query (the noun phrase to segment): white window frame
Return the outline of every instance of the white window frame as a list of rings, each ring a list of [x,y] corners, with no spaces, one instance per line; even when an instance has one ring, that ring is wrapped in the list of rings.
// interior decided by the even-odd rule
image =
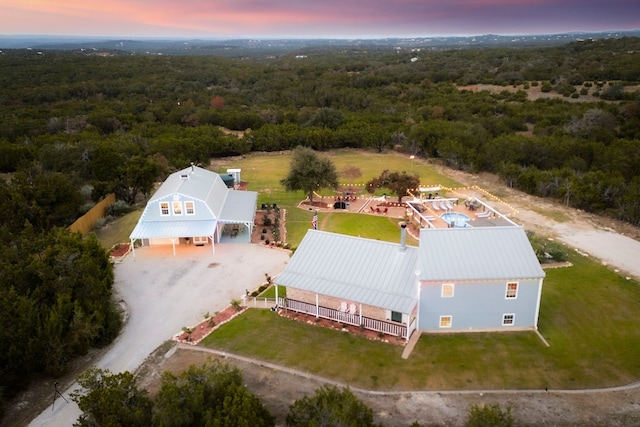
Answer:
[[[452,298],[454,297],[455,289],[455,284],[451,283],[443,283],[441,287],[441,298]]]
[[[172,201],[171,204],[172,212],[174,216],[179,216],[183,215],[183,209],[182,202],[178,201]]]
[[[453,315],[444,315],[439,317],[439,327],[442,328],[451,328],[452,326]],[[446,319],[448,319],[448,322],[446,322]]]
[[[195,202],[193,201],[185,201],[184,206],[186,215],[195,215]]]
[[[503,326],[514,326],[515,324],[515,313],[505,313],[507,314],[503,314],[502,325]],[[510,319],[510,323],[509,321]]]
[[[518,282],[508,282],[506,285],[505,295],[505,299],[517,299],[519,284]],[[515,289],[514,290],[510,289],[510,285],[515,285]]]
[[[159,204],[161,217],[162,216],[169,216],[170,214],[170,203],[168,202],[160,202]]]

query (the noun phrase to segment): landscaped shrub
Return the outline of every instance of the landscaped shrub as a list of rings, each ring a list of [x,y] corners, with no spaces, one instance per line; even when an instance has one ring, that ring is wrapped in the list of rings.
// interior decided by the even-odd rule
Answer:
[[[109,206],[107,210],[108,214],[115,217],[123,216],[131,211],[131,206],[126,202],[122,200],[118,200]]]

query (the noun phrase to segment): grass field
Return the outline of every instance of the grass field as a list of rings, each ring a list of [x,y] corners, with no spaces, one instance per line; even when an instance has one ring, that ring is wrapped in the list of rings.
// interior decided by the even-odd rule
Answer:
[[[295,248],[309,228],[313,212],[298,207],[299,203],[307,197],[301,192],[285,192],[280,182],[286,175],[290,168],[291,154],[254,154],[235,158],[215,159],[211,166],[218,172],[223,173],[228,168],[242,168],[241,179],[249,182],[249,190],[259,192],[258,203],[275,203],[287,210],[287,241]],[[460,187],[460,183],[436,172],[433,167],[418,159],[410,159],[408,156],[393,152],[381,154],[351,150],[340,150],[320,154],[331,159],[340,175],[349,166],[356,166],[362,175],[353,182],[340,178],[341,184],[352,185],[354,190],[362,192],[364,183],[377,176],[386,169],[393,171],[402,171],[418,174],[422,185],[426,186],[441,185],[447,187]],[[330,215],[330,219],[325,222],[327,231],[337,231],[346,234],[383,240],[398,239],[397,221],[365,215],[334,213],[320,213],[319,220],[323,221],[325,215]],[[319,193],[329,196],[335,195],[332,189],[326,189]],[[418,244],[408,239],[407,244]]]
[[[282,364],[366,388],[381,389],[540,389],[546,387],[572,389],[621,385],[640,379],[640,329],[636,326],[640,315],[640,287],[637,282],[627,280],[595,261],[571,251],[570,257],[573,267],[548,270],[544,284],[539,323],[540,332],[551,345],[547,348],[534,333],[466,334],[423,335],[408,360],[401,359],[402,347],[369,340],[280,318],[269,311],[252,310],[220,328],[205,341],[206,345]],[[309,228],[312,212],[297,207],[305,196],[300,192],[286,193],[279,182],[289,170],[290,154],[252,155],[240,158],[216,160],[213,164],[215,171],[225,172],[227,168],[242,168],[242,179],[249,182],[249,189],[259,192],[259,203],[276,203],[287,210],[287,240],[295,247]],[[429,165],[396,153],[378,154],[350,151],[326,153],[340,171],[349,165],[358,165],[363,175],[354,184],[363,183],[386,169],[419,173],[422,184],[458,187],[458,183],[436,173]],[[325,230],[394,242],[398,238],[396,221],[385,217],[332,212],[319,214]],[[136,211],[98,231],[98,236],[105,247],[126,241],[142,211]]]
[[[544,285],[540,319],[540,332],[549,343],[547,348],[534,332],[456,334],[439,334],[423,335],[407,361],[401,358],[402,346],[374,341],[280,317],[268,310],[250,310],[211,334],[202,344],[223,350],[281,364],[364,388],[401,390],[442,389],[575,389],[614,386],[634,382],[640,378],[640,335],[637,325],[640,314],[640,288],[636,282],[627,280],[594,261],[572,252],[570,257],[573,267],[548,270]]]

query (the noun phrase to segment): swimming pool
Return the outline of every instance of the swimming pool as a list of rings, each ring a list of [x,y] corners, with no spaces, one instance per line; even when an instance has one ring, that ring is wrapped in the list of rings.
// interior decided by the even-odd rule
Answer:
[[[440,215],[441,220],[442,219],[450,225],[456,227],[465,227],[470,226],[466,223],[472,219],[469,216],[463,213],[451,212],[447,212]]]

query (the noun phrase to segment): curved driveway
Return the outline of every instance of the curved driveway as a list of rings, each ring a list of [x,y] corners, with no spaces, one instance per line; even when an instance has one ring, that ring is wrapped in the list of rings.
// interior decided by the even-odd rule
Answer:
[[[115,285],[119,296],[127,306],[129,316],[121,334],[109,350],[97,364],[99,368],[108,369],[114,372],[135,371],[152,351],[186,326],[192,326],[202,321],[207,312],[212,314],[228,306],[232,299],[240,299],[247,289],[253,290],[265,281],[265,273],[274,276],[280,273],[289,259],[289,252],[253,244],[216,244],[216,253],[212,254],[211,247],[178,247],[175,257],[170,247],[148,247],[136,249],[135,256],[128,254],[115,268]],[[76,404],[71,401],[68,394],[79,386],[75,384],[63,392],[69,403],[59,398],[54,407],[50,406],[29,424],[32,426],[71,426],[81,413]]]

